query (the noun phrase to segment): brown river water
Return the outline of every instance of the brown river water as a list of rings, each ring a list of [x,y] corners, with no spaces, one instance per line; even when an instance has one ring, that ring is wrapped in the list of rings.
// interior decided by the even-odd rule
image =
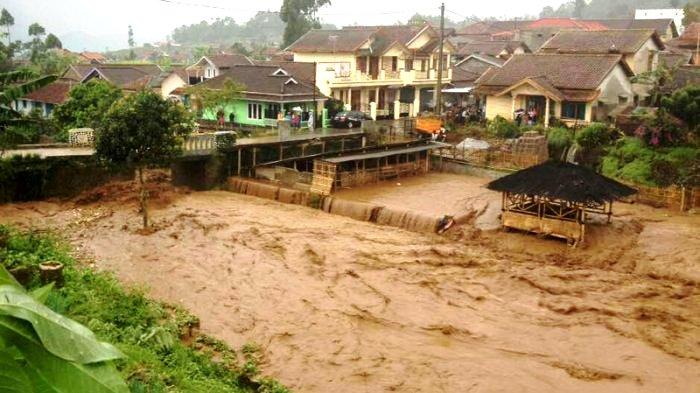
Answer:
[[[316,210],[223,191],[189,193],[160,183],[152,187],[155,232],[141,235],[132,184],[113,184],[69,202],[36,202],[0,206],[0,220],[27,227],[52,228],[66,235],[84,258],[94,258],[96,268],[112,271],[125,283],[144,285],[155,298],[183,305],[201,318],[202,330],[238,347],[249,341],[262,346],[264,371],[298,392],[699,392],[700,380],[700,218],[637,205],[619,205],[612,224],[590,227],[588,245],[574,249],[559,241],[496,230],[499,196],[484,189],[485,179],[435,173],[427,176],[339,193],[340,198],[414,211],[426,216],[457,215],[463,225],[441,236],[373,224]]]

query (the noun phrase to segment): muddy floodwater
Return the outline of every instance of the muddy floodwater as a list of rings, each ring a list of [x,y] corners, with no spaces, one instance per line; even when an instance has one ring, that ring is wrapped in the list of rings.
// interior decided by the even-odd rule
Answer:
[[[264,354],[263,371],[299,392],[698,392],[700,381],[700,217],[637,205],[618,205],[612,224],[591,226],[588,246],[572,249],[559,241],[489,229],[497,218],[500,197],[482,188],[487,179],[439,174],[339,193],[340,197],[423,211],[427,214],[464,216],[463,225],[440,237],[362,222],[312,209],[221,191],[189,193],[162,185],[152,191],[156,232],[141,235],[135,201],[126,185],[115,185],[67,203],[40,202],[0,206],[0,221],[59,230],[69,238],[82,256],[95,259],[97,268],[114,272],[123,282],[145,285],[153,297],[183,305],[201,318],[202,329],[238,348],[246,342],[259,343]]]

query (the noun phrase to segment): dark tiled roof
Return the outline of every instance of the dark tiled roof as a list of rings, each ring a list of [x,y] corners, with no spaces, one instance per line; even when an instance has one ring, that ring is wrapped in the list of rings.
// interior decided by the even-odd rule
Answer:
[[[525,29],[556,28],[595,31],[609,29],[603,24],[599,23],[599,21],[585,20],[580,20],[568,18],[543,18],[532,22],[527,25]]]
[[[673,19],[596,19],[592,20],[586,20],[584,21],[598,23],[604,26],[608,29],[653,29],[661,36],[665,35],[670,25],[674,23]]]
[[[68,83],[56,81],[32,92],[22,98],[38,102],[54,104],[61,104],[67,100],[69,92],[72,86],[72,83]]]
[[[141,73],[141,76],[145,75],[158,76],[162,71],[160,67],[154,64],[75,64],[70,67],[63,76],[63,78],[72,80],[79,82],[89,74],[94,68],[108,73],[112,70],[119,70],[130,69],[137,73]]]
[[[514,56],[499,69],[480,79],[480,85],[487,88],[492,87],[496,89],[508,87],[528,78],[546,77],[550,84],[558,89],[569,89],[592,90],[597,89],[603,80],[617,64],[623,64],[621,55],[592,55],[570,54],[526,54]],[[626,72],[631,76],[631,71],[625,67]]]
[[[309,53],[322,52],[353,52],[365,43],[378,30],[377,28],[371,29],[370,28],[362,29],[356,29],[328,30],[311,30],[289,46],[288,50],[292,52],[304,52]]]
[[[239,65],[252,65],[253,61],[246,56],[239,54],[221,54],[217,55],[207,56],[207,57],[216,67],[220,69],[224,69]]]
[[[523,43],[519,41],[483,41],[481,42],[474,42],[461,45],[457,54],[464,56],[468,56],[472,54],[481,54],[494,57],[498,55],[505,50],[511,55],[518,47],[523,46],[526,51],[529,51]]]
[[[613,49],[623,54],[634,54],[648,39],[652,38],[662,50],[664,46],[653,29],[644,29],[642,30],[617,30],[595,31],[577,31],[565,30],[558,33],[543,45],[539,50],[543,52],[574,53],[593,53],[597,54],[610,53]]]
[[[486,34],[490,35],[505,32],[516,31],[514,30],[522,29],[533,21],[519,21],[513,20],[511,21],[495,21],[485,22],[487,21],[477,22],[457,30],[456,35],[462,35]]]
[[[668,67],[672,67],[680,65],[685,65],[689,63],[691,59],[691,53],[685,52],[659,52],[659,64]]]
[[[101,65],[94,67],[99,73],[101,77],[121,88],[132,90],[136,90],[138,86],[144,86],[148,84],[152,78],[156,78],[161,74],[162,70],[156,66],[155,68],[145,67],[135,67],[131,65],[115,66],[104,67]]]
[[[233,67],[216,77],[202,82],[199,86],[212,89],[219,89],[223,87],[225,82],[229,79],[245,86],[244,93],[244,97],[249,99],[292,102],[295,101],[308,101],[313,99],[314,91],[317,99],[325,97],[322,93],[311,84],[296,78],[292,75],[286,76],[277,76],[272,74],[281,67],[275,66],[251,65],[242,65]],[[290,82],[292,78],[298,83]]]
[[[286,61],[255,61],[256,65],[277,67],[285,70],[297,80],[312,83],[314,82],[315,67],[314,63]]]

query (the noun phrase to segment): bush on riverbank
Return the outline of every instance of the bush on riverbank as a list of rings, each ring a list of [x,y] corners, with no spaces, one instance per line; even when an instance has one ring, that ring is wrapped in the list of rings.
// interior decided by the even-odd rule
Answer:
[[[20,268],[31,273],[23,278],[23,283],[29,290],[40,286],[37,267],[40,262],[52,260],[64,263],[65,286],[52,290],[46,302],[48,307],[89,327],[100,339],[113,344],[128,357],[115,363],[132,392],[287,392],[285,388],[275,381],[259,377],[257,366],[259,353],[252,344],[239,351],[234,351],[218,340],[197,334],[198,322],[196,317],[177,307],[153,301],[147,298],[142,290],[124,289],[117,280],[107,273],[97,272],[80,264],[70,255],[69,250],[53,237],[45,233],[23,232],[0,224],[0,261],[10,270],[16,271]]]

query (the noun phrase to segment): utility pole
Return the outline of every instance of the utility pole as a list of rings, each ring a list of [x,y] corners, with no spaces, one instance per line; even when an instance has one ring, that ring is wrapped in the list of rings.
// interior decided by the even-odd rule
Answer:
[[[434,98],[435,102],[435,109],[436,115],[440,116],[442,112],[442,91],[441,93],[442,85],[443,57],[444,43],[444,22],[445,6],[442,2],[441,8],[440,31],[439,54],[438,63],[437,78],[437,82],[435,90]]]

